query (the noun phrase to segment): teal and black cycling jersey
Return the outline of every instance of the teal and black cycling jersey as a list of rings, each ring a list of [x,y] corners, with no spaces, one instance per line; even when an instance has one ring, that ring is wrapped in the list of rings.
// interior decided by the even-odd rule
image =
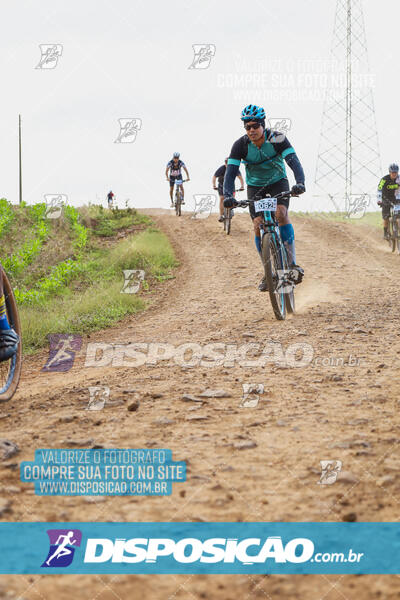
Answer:
[[[288,156],[296,152],[284,134],[267,129],[265,130],[265,141],[260,148],[250,141],[249,137],[245,135],[238,139],[233,145],[228,161],[228,165],[234,165],[239,166],[242,161],[244,163],[246,172],[246,183],[251,186],[262,186],[275,183],[280,180],[287,177],[284,159]]]

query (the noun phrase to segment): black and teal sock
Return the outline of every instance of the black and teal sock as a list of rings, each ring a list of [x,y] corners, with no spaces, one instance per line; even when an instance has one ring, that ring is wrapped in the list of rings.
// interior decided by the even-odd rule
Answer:
[[[6,330],[11,329],[7,319],[5,301],[4,293],[0,298],[0,329]]]
[[[287,254],[288,261],[288,265],[296,264],[296,260],[294,234],[294,229],[292,224],[286,224],[279,227],[280,232],[282,240],[284,244]]]
[[[255,244],[258,252],[261,256],[261,237],[259,236],[255,236]]]

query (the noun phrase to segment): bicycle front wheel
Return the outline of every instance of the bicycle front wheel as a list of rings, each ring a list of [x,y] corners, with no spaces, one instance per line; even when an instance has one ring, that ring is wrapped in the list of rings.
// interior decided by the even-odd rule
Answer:
[[[391,247],[392,252],[395,252],[396,248],[396,240],[395,231],[396,227],[395,223],[395,219],[391,218],[390,217],[389,224],[389,244]]]
[[[20,340],[17,352],[13,357],[0,363],[0,402],[10,400],[15,393],[19,382],[22,364],[22,345],[21,326],[17,306],[11,285],[5,272],[1,269],[2,274],[7,318],[10,325],[16,332],[19,336]]]
[[[177,216],[181,216],[181,207],[182,197],[182,193],[180,189],[177,189],[176,194],[176,212]]]
[[[279,271],[283,272],[283,263],[281,253],[273,235],[269,233],[265,233],[262,238],[262,259],[264,267],[264,272],[268,286],[268,289],[271,303],[275,316],[279,320],[284,320],[286,317],[286,304],[284,292],[277,289],[279,285]]]
[[[393,251],[393,252],[397,249],[398,254],[400,254],[400,226],[399,228],[400,221],[398,217],[396,215],[393,220],[393,227],[394,241],[395,247]]]
[[[229,235],[231,230],[231,218],[232,220],[231,210],[232,209],[228,208],[224,210],[226,210],[225,221],[226,227],[226,231],[227,235]]]

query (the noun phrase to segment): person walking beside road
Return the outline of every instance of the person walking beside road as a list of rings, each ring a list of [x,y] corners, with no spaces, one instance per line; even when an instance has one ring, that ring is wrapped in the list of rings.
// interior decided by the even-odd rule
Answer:
[[[383,176],[378,185],[378,199],[377,204],[382,208],[382,214],[384,234],[384,239],[389,239],[389,233],[388,229],[389,225],[390,209],[391,204],[397,203],[396,197],[396,193],[400,186],[399,175],[399,166],[395,163],[389,164],[389,172],[387,175]]]
[[[219,167],[214,174],[212,180],[213,189],[218,191],[220,199],[219,209],[220,215],[218,221],[223,223],[224,219],[224,208],[223,203],[224,199],[223,192],[223,184],[226,168],[228,162],[228,158],[225,159],[225,164]],[[240,182],[240,187],[239,191],[244,191],[244,183],[243,178],[239,170],[237,176]],[[216,186],[216,181],[218,178],[218,186]]]

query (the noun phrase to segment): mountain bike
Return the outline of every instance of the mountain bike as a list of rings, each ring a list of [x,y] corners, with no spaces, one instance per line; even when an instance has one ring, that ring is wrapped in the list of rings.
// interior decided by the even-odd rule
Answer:
[[[231,223],[233,215],[233,209],[231,208],[224,207],[224,211],[223,215],[224,219],[224,231],[225,231],[227,235],[229,235],[231,230]],[[240,188],[235,190],[235,192],[241,191],[245,188]]]
[[[388,241],[393,253],[397,249],[398,254],[400,254],[400,201],[396,204],[391,204],[390,208],[389,227],[389,237]]]
[[[22,343],[21,328],[17,305],[10,282],[4,270],[0,264],[0,274],[3,278],[3,284],[5,300],[6,313],[9,324],[15,331],[18,335],[20,339],[17,352],[14,356],[7,360],[0,363],[0,402],[10,400],[15,393],[19,382],[22,364]]]
[[[174,203],[176,214],[177,216],[181,216],[181,206],[184,196],[183,191],[182,184],[188,180],[186,179],[184,180],[176,180],[175,183],[176,187],[175,192],[175,199]]]
[[[273,197],[269,196],[262,198],[259,191],[255,199],[238,201],[237,206],[245,208],[254,203],[255,212],[263,214],[263,220],[260,225],[261,243],[261,255],[271,303],[275,316],[279,320],[284,320],[287,313],[295,313],[294,287],[298,278],[298,273],[288,267],[286,250],[281,238],[279,227],[275,216],[278,199],[294,196],[289,190]]]

